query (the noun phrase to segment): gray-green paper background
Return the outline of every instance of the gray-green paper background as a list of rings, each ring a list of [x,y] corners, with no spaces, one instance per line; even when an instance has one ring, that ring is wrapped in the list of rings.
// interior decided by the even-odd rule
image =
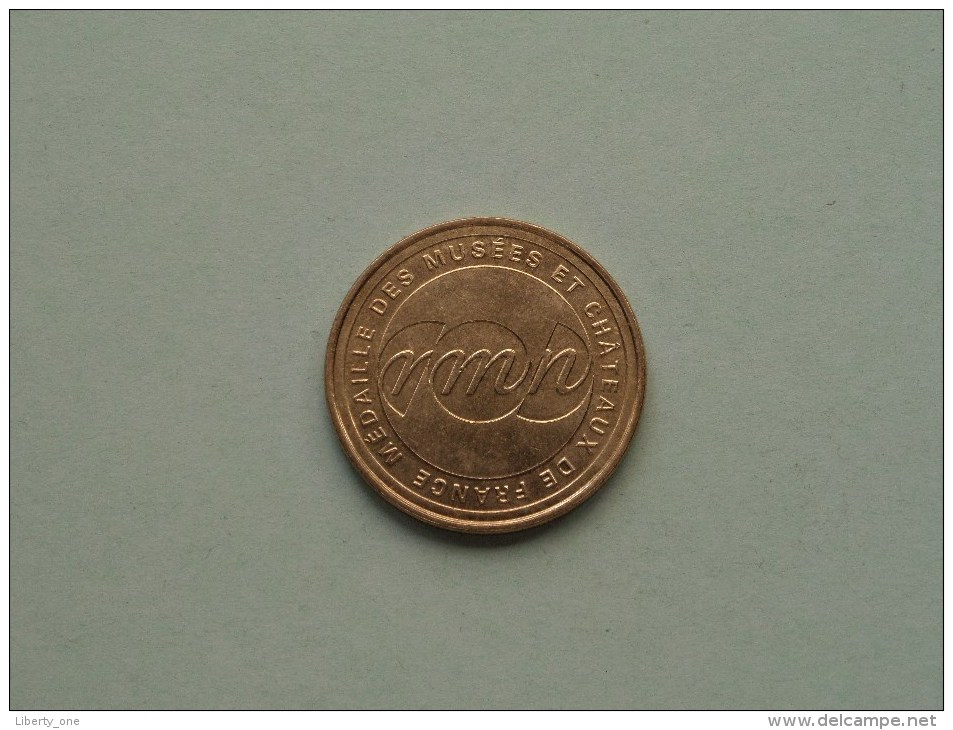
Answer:
[[[935,708],[941,707],[941,13],[933,12],[252,13],[14,12],[11,16],[11,702],[14,709],[177,708]],[[350,469],[323,404],[323,359],[331,321],[350,284],[382,249],[427,224],[470,215],[506,215],[549,227],[588,249],[617,279],[639,317],[648,356],[648,396],[633,446],[612,479],[583,507],[545,528],[515,536],[469,538],[425,527],[388,506]]]

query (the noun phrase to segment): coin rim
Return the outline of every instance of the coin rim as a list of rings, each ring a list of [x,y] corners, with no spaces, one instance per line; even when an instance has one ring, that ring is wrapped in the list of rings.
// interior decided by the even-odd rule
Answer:
[[[334,426],[348,459],[359,474],[388,502],[407,514],[431,525],[459,532],[474,534],[495,534],[524,530],[550,522],[577,507],[601,488],[618,466],[634,437],[643,406],[646,383],[646,361],[641,331],[634,313],[624,293],[605,268],[587,252],[565,236],[533,223],[502,217],[472,217],[445,221],[412,233],[386,249],[361,274],[344,297],[330,330],[325,359],[325,399]],[[387,260],[400,251],[427,237],[446,230],[467,226],[489,226],[493,225],[509,226],[552,239],[586,262],[602,279],[618,301],[632,336],[637,359],[636,370],[636,391],[634,404],[617,443],[604,457],[605,461],[585,483],[565,499],[537,512],[510,519],[473,521],[440,514],[424,508],[399,494],[373,471],[359,455],[334,396],[334,364],[343,323],[358,293]]]

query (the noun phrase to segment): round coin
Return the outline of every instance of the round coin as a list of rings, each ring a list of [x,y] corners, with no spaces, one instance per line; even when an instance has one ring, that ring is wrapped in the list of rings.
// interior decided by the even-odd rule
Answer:
[[[461,532],[498,533],[534,527],[565,513],[592,495],[616,468],[633,436],[642,406],[645,384],[645,357],[638,323],[624,295],[602,266],[570,240],[536,225],[502,218],[472,218],[442,223],[410,235],[387,250],[361,275],[344,300],[330,333],[325,370],[326,395],[334,426],[352,463],[377,492],[399,509],[430,524]]]

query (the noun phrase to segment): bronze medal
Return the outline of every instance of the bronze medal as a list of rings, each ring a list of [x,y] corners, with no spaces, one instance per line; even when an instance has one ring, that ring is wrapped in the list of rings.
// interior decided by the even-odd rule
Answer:
[[[605,270],[588,254],[562,236],[535,225],[499,218],[473,218],[443,223],[410,235],[383,253],[360,277],[345,298],[331,330],[326,361],[326,395],[333,422],[350,459],[365,479],[391,504],[428,523],[457,531],[491,533],[514,531],[542,524],[572,509],[594,493],[618,465],[636,429],[645,389],[645,355],[637,321],[623,294]]]

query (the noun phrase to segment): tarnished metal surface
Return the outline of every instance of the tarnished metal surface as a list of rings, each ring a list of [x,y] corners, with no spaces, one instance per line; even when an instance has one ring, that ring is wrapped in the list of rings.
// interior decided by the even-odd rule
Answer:
[[[645,356],[637,321],[619,287],[594,259],[570,241],[536,225],[499,218],[474,218],[443,223],[411,235],[387,250],[363,273],[346,297],[330,332],[325,373],[327,401],[342,444],[357,469],[383,497],[402,510],[433,525],[464,532],[507,532],[535,526],[565,513],[593,494],[615,469],[633,435],[641,409],[645,385]]]

